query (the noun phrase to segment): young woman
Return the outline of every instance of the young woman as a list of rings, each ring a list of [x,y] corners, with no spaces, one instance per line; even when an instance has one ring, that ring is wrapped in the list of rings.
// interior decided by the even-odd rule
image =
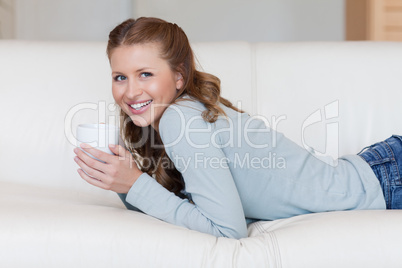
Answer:
[[[75,150],[80,176],[92,185],[117,192],[128,208],[138,210],[168,222],[217,236],[236,238],[247,237],[247,223],[257,220],[273,220],[302,214],[337,210],[402,208],[402,188],[399,170],[402,166],[402,139],[398,135],[367,148],[362,154],[341,157],[336,166],[325,163],[275,131],[266,127],[263,121],[238,110],[227,100],[220,96],[220,83],[217,77],[196,70],[194,57],[186,35],[178,26],[155,18],[140,18],[136,20],[130,19],[117,26],[110,34],[107,51],[112,71],[113,83],[112,88],[114,99],[121,109],[121,134],[128,150],[118,146],[111,146],[113,156],[87,146],[83,149],[106,163],[94,160],[80,150]],[[273,156],[277,160],[275,166],[268,162]]]

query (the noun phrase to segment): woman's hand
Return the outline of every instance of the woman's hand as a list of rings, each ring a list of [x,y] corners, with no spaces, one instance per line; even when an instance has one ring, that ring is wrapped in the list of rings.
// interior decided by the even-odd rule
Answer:
[[[79,175],[86,181],[91,184],[106,190],[110,190],[119,193],[128,193],[128,192],[137,179],[142,173],[137,166],[137,165],[130,152],[119,145],[110,145],[109,148],[115,155],[111,155],[109,154],[94,148],[87,144],[81,144],[81,148],[88,153],[102,161],[99,161],[91,157],[78,148],[75,148],[74,151],[77,155],[74,159],[80,167],[78,171]]]

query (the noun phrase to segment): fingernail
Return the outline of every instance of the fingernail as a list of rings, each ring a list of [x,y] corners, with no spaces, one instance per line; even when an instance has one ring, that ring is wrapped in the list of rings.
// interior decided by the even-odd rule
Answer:
[[[86,149],[84,148],[89,148],[89,145],[85,143],[81,143],[80,146],[81,148]]]
[[[117,146],[114,144],[110,144],[108,145],[112,148],[115,148]]]

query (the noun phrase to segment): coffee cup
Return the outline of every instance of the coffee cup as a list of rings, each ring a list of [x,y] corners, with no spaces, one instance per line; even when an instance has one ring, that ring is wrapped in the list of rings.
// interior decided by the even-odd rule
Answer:
[[[93,147],[109,154],[114,154],[110,151],[109,146],[110,144],[119,145],[119,129],[117,126],[106,124],[80,124],[77,128],[76,137],[77,141],[77,145],[79,148],[81,143],[86,143]],[[86,152],[90,156],[100,161],[100,160],[94,157],[90,154]]]

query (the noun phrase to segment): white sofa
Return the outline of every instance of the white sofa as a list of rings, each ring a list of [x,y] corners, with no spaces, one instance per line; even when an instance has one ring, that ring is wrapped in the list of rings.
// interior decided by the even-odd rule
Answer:
[[[249,238],[238,240],[215,237],[169,224],[137,212],[126,210],[116,194],[93,187],[81,179],[76,171],[78,167],[73,160],[74,128],[81,123],[112,122],[116,119],[111,91],[111,79],[104,43],[50,42],[0,41],[0,149],[0,267],[267,267],[402,267],[402,211],[351,211],[318,213],[273,221],[257,222],[249,225]],[[402,112],[402,43],[341,42],[331,43],[266,43],[226,42],[226,43],[194,43],[194,50],[204,70],[222,78],[222,94],[250,113],[264,116],[271,125],[307,149],[335,157],[347,154],[355,154],[364,146],[402,132],[401,116]]]

